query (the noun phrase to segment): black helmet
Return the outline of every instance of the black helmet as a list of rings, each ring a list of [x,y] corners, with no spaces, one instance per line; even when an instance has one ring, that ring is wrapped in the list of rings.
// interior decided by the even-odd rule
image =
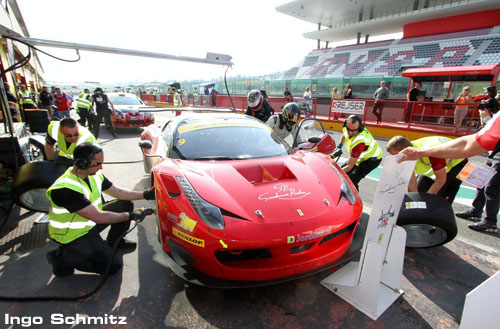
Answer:
[[[300,107],[295,103],[292,102],[285,105],[282,110],[282,115],[285,121],[285,122],[296,123],[299,121],[301,112]]]
[[[493,94],[496,94],[496,86],[488,86],[490,87],[486,87],[486,91]]]
[[[263,101],[263,97],[261,91],[257,90],[252,90],[248,93],[247,98],[248,106],[253,109],[252,110],[256,111],[259,110],[261,106]]]

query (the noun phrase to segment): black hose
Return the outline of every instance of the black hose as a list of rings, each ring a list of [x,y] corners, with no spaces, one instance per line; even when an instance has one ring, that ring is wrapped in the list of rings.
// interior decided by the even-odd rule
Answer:
[[[232,99],[228,88],[227,81],[226,77],[228,69],[231,67],[229,66],[228,66],[225,72],[224,76],[224,80],[227,93],[233,108],[233,112],[235,112],[236,111],[235,106]]]
[[[97,286],[91,291],[85,294],[77,296],[0,296],[0,301],[32,302],[41,301],[74,301],[87,298],[96,293],[103,285],[109,276],[109,272],[111,268],[113,260],[115,256],[120,242],[122,238],[136,228],[138,222],[136,221],[134,225],[120,236],[115,243],[113,247],[112,256],[109,261],[106,268],[105,272]]]

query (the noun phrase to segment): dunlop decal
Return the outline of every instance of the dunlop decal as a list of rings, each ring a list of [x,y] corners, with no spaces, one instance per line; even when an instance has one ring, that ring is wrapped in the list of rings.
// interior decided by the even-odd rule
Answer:
[[[187,242],[196,246],[204,248],[205,246],[205,241],[201,239],[196,238],[190,235],[184,233],[180,231],[174,227],[172,227],[172,233],[179,238]]]

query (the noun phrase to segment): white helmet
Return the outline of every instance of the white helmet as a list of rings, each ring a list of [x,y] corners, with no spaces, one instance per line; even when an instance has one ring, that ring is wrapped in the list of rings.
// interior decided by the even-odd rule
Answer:
[[[259,110],[262,104],[263,100],[262,94],[261,91],[257,90],[252,90],[248,93],[247,98],[248,106],[254,111],[255,111]]]

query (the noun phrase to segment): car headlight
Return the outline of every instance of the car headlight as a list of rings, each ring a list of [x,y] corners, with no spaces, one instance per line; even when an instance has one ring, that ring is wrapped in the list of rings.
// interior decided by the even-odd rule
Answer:
[[[333,162],[329,162],[329,165],[332,167],[339,177],[341,181],[341,197],[343,197],[350,203],[354,205],[357,201],[356,194],[351,187],[347,182],[344,177],[332,163]]]
[[[202,221],[207,225],[213,228],[219,229],[223,229],[225,225],[220,209],[216,206],[206,201],[199,196],[191,185],[186,178],[182,177],[176,177],[178,182],[193,208]]]

